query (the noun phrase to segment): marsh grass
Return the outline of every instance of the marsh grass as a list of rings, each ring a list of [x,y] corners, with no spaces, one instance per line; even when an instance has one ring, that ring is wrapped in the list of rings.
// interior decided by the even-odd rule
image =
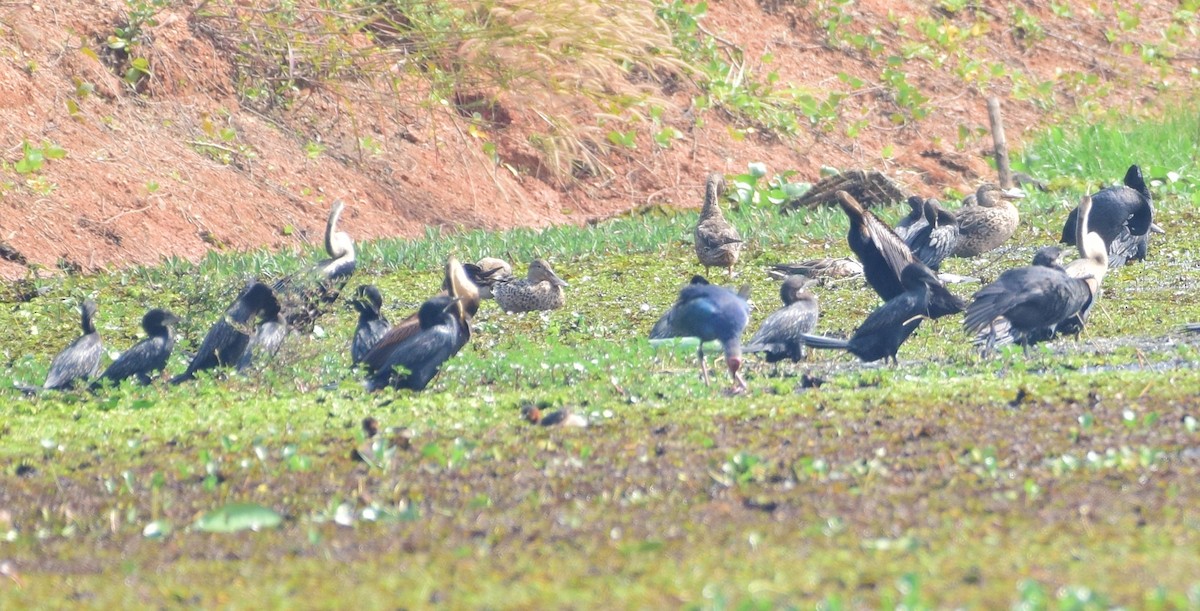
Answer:
[[[1081,194],[1118,180],[1132,159],[1151,169],[1159,221],[1169,233],[1152,244],[1150,261],[1112,272],[1085,337],[981,360],[954,319],[926,325],[902,348],[899,368],[864,365],[829,351],[780,372],[748,358],[749,396],[725,398],[719,360],[711,389],[699,380],[694,345],[648,344],[644,334],[697,267],[689,244],[695,211],[637,213],[597,225],[494,232],[430,232],[418,239],[364,243],[358,281],[382,287],[387,315],[397,321],[437,289],[445,256],[512,255],[519,274],[531,256],[547,256],[571,285],[566,309],[510,316],[485,303],[470,345],[446,366],[427,393],[364,393],[345,356],[355,317],[349,306],[337,308],[314,337],[291,337],[274,365],[251,376],[205,376],[183,387],[122,387],[89,394],[53,393],[28,399],[6,389],[0,435],[0,554],[20,571],[21,587],[0,586],[0,605],[18,607],[81,598],[99,606],[154,603],[214,606],[242,600],[335,605],[352,589],[362,606],[591,606],[751,608],[820,603],[834,608],[890,605],[997,607],[1023,603],[1078,608],[1197,605],[1197,542],[1200,346],[1175,326],[1200,319],[1194,294],[1198,247],[1195,143],[1177,135],[1197,130],[1195,112],[1160,125],[1103,125],[1056,133],[1019,157],[1025,168],[1060,188],[1022,200],[1023,228],[1012,244],[982,259],[949,261],[947,270],[989,279],[1056,239],[1064,215]],[[301,253],[228,253],[93,276],[41,279],[43,296],[4,308],[1,383],[41,380],[51,356],[77,333],[75,307],[83,295],[99,298],[101,331],[111,351],[131,345],[146,306],[169,307],[184,316],[173,372],[248,278],[288,273],[319,256],[315,247]],[[847,254],[844,217],[835,210],[780,217],[769,206],[743,206],[729,214],[750,243],[734,281],[753,286],[752,329],[777,303],[777,287],[762,272],[768,263]],[[822,333],[848,334],[879,301],[858,279],[819,288]],[[286,516],[280,529],[231,536],[199,532],[190,526],[208,512],[232,502],[256,503]],[[583,414],[591,426],[573,431],[529,425],[519,414],[529,405]],[[366,440],[358,423],[369,415],[383,425],[369,464],[350,457]],[[802,374],[821,381],[818,388],[801,389]]]

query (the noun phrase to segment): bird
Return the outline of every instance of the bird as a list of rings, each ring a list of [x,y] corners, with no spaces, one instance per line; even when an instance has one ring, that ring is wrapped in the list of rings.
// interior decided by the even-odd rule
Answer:
[[[907,242],[910,235],[921,229],[927,224],[925,212],[925,199],[918,196],[909,196],[906,201],[910,208],[909,214],[899,221],[894,228],[894,232],[903,240]]]
[[[993,320],[991,324],[977,332],[972,342],[979,350],[981,354],[985,355],[996,347],[1010,344],[1018,340],[1025,346],[1051,340],[1054,336],[1054,330],[1050,328],[1044,328],[1020,334],[1020,338],[1014,337],[1013,328],[1007,319],[1002,317]],[[1063,262],[1064,252],[1060,247],[1051,245],[1041,247],[1036,251],[1031,261],[1031,265],[1059,270],[1065,273]]]
[[[784,306],[770,314],[755,333],[743,351],[749,353],[765,353],[767,363],[776,363],[786,358],[798,363],[805,355],[805,348],[801,335],[807,333],[811,333],[815,327],[819,316],[817,297],[806,289],[816,280],[800,275],[792,275],[781,284],[780,293]]]
[[[929,318],[932,289],[941,283],[929,268],[916,261],[906,266],[900,275],[904,291],[890,299],[871,313],[857,329],[849,340],[833,338],[804,333],[801,337],[805,344],[814,348],[846,350],[866,363],[882,359],[896,364],[898,349],[916,329],[923,318]]]
[[[935,271],[939,270],[942,261],[953,253],[960,238],[960,232],[957,218],[953,213],[941,207],[937,200],[930,198],[922,202],[922,211],[924,223],[910,231],[904,241],[912,252],[914,257]]]
[[[330,305],[336,301],[342,289],[357,267],[354,240],[345,232],[336,230],[345,205],[340,199],[332,204],[325,231],[324,244],[328,257],[316,263],[306,270],[281,278],[274,283],[273,287],[280,301],[288,326],[303,332],[311,331],[317,319],[327,311]]]
[[[357,287],[355,299],[351,302],[353,307],[358,311],[359,315],[357,326],[351,344],[352,365],[357,365],[390,328],[390,324],[381,312],[382,304],[382,294],[376,286],[368,284]]]
[[[733,267],[737,262],[743,241],[736,228],[726,220],[721,210],[719,200],[725,188],[724,177],[719,173],[710,173],[706,180],[704,202],[694,233],[695,251],[700,262],[705,268],[705,274],[712,267],[725,267],[729,275],[733,276]]]
[[[1107,267],[1107,258],[1102,239],[1096,233],[1088,233],[1081,241],[1080,252],[1088,254],[1065,268],[1037,265],[1006,270],[992,283],[977,292],[967,310],[963,325],[969,332],[978,333],[1002,316],[1008,322],[1016,342],[1026,348],[1033,343],[1047,339],[1063,331],[1058,326],[1073,317],[1081,317],[1078,324],[1082,329],[1082,311],[1090,305],[1097,293]],[[1086,227],[1091,201],[1086,196],[1080,207],[1078,227],[1081,232]]]
[[[672,316],[675,311],[675,308],[670,308],[659,318],[653,326],[649,335],[649,339],[654,340],[661,340],[675,337],[672,321]],[[696,285],[705,285],[709,284],[708,280],[702,275],[696,274],[690,279],[689,284]]]
[[[280,309],[269,304],[261,313],[259,323],[250,337],[245,349],[235,364],[235,370],[239,372],[245,371],[257,362],[261,363],[263,358],[274,356],[278,351],[287,335],[288,327],[286,318]]]
[[[791,275],[803,275],[814,279],[854,277],[863,274],[863,266],[859,262],[847,257],[839,258],[826,258],[810,260],[797,263],[773,264],[768,274],[772,277],[782,281]]]
[[[418,312],[419,330],[393,347],[380,367],[369,376],[366,383],[368,390],[374,391],[389,386],[399,389],[406,388],[415,391],[424,390],[446,361],[461,349],[461,328],[454,312],[460,299],[446,295],[438,295],[424,302]]]
[[[481,301],[479,288],[465,266],[456,257],[450,256],[445,264],[442,291],[436,296],[447,296],[457,298],[456,306],[452,309],[459,326],[459,349],[468,342],[471,334],[470,321],[477,312]],[[394,348],[413,335],[420,331],[419,310],[391,327],[367,353],[360,361],[368,373],[374,373],[384,367]]]
[[[105,382],[116,385],[129,378],[134,378],[143,385],[150,384],[154,373],[162,371],[166,366],[176,341],[173,325],[180,321],[179,317],[166,309],[154,308],[147,311],[142,318],[141,325],[147,336],[124,352],[106,368],[99,378],[90,386],[94,390]]]
[[[1153,209],[1151,196],[1139,166],[1135,164],[1129,167],[1123,179],[1123,185],[1105,188],[1092,195],[1092,209],[1087,231],[1098,233],[1105,243],[1110,267],[1120,267],[1136,260],[1143,260],[1147,253],[1150,234],[1163,231],[1153,222]],[[1068,216],[1063,228],[1061,242],[1070,245],[1076,245],[1076,221],[1079,213],[1077,207]]]
[[[847,240],[850,247],[862,263],[864,275],[868,283],[883,300],[887,301],[907,291],[901,279],[903,270],[910,264],[917,261],[909,247],[884,223],[863,207],[847,192],[839,190],[836,194],[840,206],[849,218],[850,224]],[[934,276],[935,282],[931,288],[929,316],[934,319],[962,311],[966,304],[947,289],[943,283]]]
[[[82,335],[74,340],[53,358],[44,384],[39,388],[18,383],[14,385],[25,393],[30,394],[44,390],[67,390],[72,388],[79,382],[95,376],[99,371],[100,360],[103,352],[102,340],[94,324],[94,318],[97,311],[97,304],[89,299],[82,302],[80,306]]]
[[[952,256],[966,258],[977,256],[989,252],[1002,244],[1012,236],[1019,222],[1019,211],[1010,201],[1023,198],[1025,194],[1018,190],[1005,190],[992,183],[987,183],[980,186],[976,191],[973,204],[964,204],[956,213],[960,236]]]
[[[560,309],[565,303],[565,294],[563,288],[569,285],[558,276],[548,262],[543,259],[536,259],[530,263],[526,278],[511,277],[498,280],[491,286],[491,291],[497,304],[506,312],[522,312]]]
[[[696,337],[701,341],[698,349],[702,378],[707,385],[710,381],[703,346],[704,342],[718,340],[722,345],[728,370],[733,380],[732,393],[744,392],[747,388],[745,380],[740,371],[742,362],[741,338],[749,318],[749,306],[745,295],[720,286],[710,284],[706,281],[690,283],[681,289],[677,300],[668,314],[673,337]]]
[[[481,299],[494,299],[492,288],[496,282],[512,277],[512,268],[508,262],[494,257],[484,257],[474,264],[464,264],[464,268],[478,287]]]
[[[1065,253],[1060,247],[1054,246],[1043,246],[1036,250],[1031,262],[1032,265],[1052,268],[1063,269],[1063,258]]]
[[[261,316],[274,319],[282,309],[272,287],[260,282],[251,282],[239,295],[222,316],[210,329],[184,372],[171,379],[172,385],[193,379],[197,372],[221,366],[229,366],[238,364],[251,341],[251,336],[256,330],[255,318]]]
[[[1109,267],[1108,251],[1102,236],[1096,232],[1089,230],[1091,214],[1094,209],[1094,200],[1089,196],[1084,196],[1077,208],[1076,238],[1075,242],[1079,257],[1064,267],[1065,271],[1070,277],[1087,279],[1094,283],[1091,297],[1076,315],[1069,317],[1056,326],[1055,333],[1077,336],[1082,332],[1092,309],[1100,296],[1102,282]]]

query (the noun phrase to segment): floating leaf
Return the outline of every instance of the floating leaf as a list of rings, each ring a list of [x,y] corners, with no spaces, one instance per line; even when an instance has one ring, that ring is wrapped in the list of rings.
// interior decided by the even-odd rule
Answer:
[[[230,533],[248,529],[255,531],[279,526],[283,519],[281,515],[272,510],[253,503],[232,503],[207,513],[194,524],[196,529],[208,532]]]

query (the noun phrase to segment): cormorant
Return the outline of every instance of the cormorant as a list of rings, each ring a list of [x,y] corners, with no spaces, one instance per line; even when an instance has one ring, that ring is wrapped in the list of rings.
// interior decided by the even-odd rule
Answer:
[[[435,297],[425,302],[418,311],[419,330],[393,347],[382,364],[367,380],[367,388],[372,391],[391,385],[395,388],[407,388],[417,392],[423,390],[438,372],[443,363],[459,351],[462,345],[459,321],[453,311],[459,300],[447,295]]]
[[[286,319],[281,310],[269,304],[261,313],[260,320],[245,349],[237,361],[235,369],[240,372],[244,371],[257,362],[261,363],[263,358],[274,356],[278,351],[287,335],[288,327]]]
[[[172,326],[180,320],[176,315],[164,309],[155,308],[146,312],[141,321],[141,326],[147,336],[124,352],[104,370],[99,379],[92,383],[92,389],[98,388],[104,380],[116,386],[126,379],[133,377],[143,385],[151,383],[154,373],[162,371],[166,366],[176,341]]]
[[[77,338],[53,358],[45,382],[41,388],[16,384],[23,392],[30,393],[42,390],[64,390],[72,388],[76,383],[92,377],[98,373],[101,356],[103,351],[101,339],[93,321],[97,310],[96,302],[86,299],[80,306],[82,335]]]
[[[927,224],[925,210],[925,199],[918,196],[909,196],[905,202],[910,206],[910,213],[899,221],[893,231],[903,240],[907,242],[910,235],[921,229]]]
[[[1008,320],[1002,317],[992,321],[992,324],[976,333],[973,343],[984,354],[996,347],[1009,344],[1015,341],[1025,346],[1053,339],[1054,334],[1054,328],[1044,328],[1023,334],[1019,337],[1014,337],[1012,327]],[[1035,253],[1031,265],[1053,269],[1066,273],[1063,264],[1063,250],[1056,246],[1046,246],[1039,248]]]
[[[279,302],[271,287],[259,282],[253,282],[243,290],[221,318],[210,329],[184,372],[172,378],[171,383],[175,384],[193,379],[196,372],[222,366],[229,366],[238,364],[250,343],[251,335],[256,332],[255,317],[261,315],[270,319],[275,319],[281,310]]]
[[[451,310],[459,324],[459,350],[468,341],[471,334],[469,322],[477,312],[481,301],[480,293],[477,285],[465,266],[452,256],[447,261],[444,274],[443,289],[437,296],[447,296],[459,299]],[[390,328],[368,352],[361,361],[369,373],[377,372],[383,367],[395,347],[420,330],[419,312],[411,315]]]
[[[1008,321],[1016,342],[1024,346],[1053,337],[1057,333],[1065,332],[1061,326],[1073,317],[1080,329],[1087,314],[1083,311],[1094,301],[1108,264],[1102,240],[1096,233],[1089,233],[1082,241],[1081,255],[1087,255],[1064,268],[1036,265],[1006,270],[996,281],[977,292],[967,310],[964,325],[969,332],[978,333],[1001,317]],[[1091,201],[1086,197],[1080,206],[1078,229],[1082,233],[1087,221]],[[1052,255],[1039,251],[1041,262],[1053,262]]]
[[[1153,221],[1152,199],[1139,165],[1134,164],[1129,167],[1123,181],[1124,185],[1105,188],[1092,195],[1092,209],[1087,231],[1098,233],[1105,243],[1110,267],[1117,268],[1135,260],[1143,260],[1147,252],[1150,234],[1162,231]],[[1063,228],[1061,242],[1074,246],[1078,211],[1077,207],[1068,216]]]
[[[765,353],[767,362],[775,363],[786,358],[796,363],[805,356],[805,348],[801,336],[806,333],[811,333],[815,327],[819,316],[817,297],[806,289],[816,281],[805,276],[793,275],[786,279],[780,287],[780,296],[784,306],[770,314],[744,348],[747,353]]]
[[[706,180],[704,202],[694,234],[696,253],[700,263],[705,267],[706,273],[710,267],[725,267],[731,277],[733,275],[732,268],[737,262],[743,241],[736,228],[726,220],[721,210],[719,200],[725,188],[724,177],[718,173],[711,173]]]
[[[386,318],[381,314],[382,302],[382,295],[378,288],[373,285],[363,285],[358,287],[355,298],[352,302],[353,307],[359,312],[358,322],[351,346],[352,365],[356,365],[363,360],[369,351],[384,335],[388,330],[390,326]]]
[[[941,283],[930,269],[917,261],[905,267],[901,275],[904,291],[890,299],[871,313],[857,329],[849,340],[806,334],[801,335],[804,343],[814,348],[847,350],[864,362],[871,362],[882,359],[897,363],[898,349],[915,330],[923,319],[929,317],[931,291]]]
[[[838,203],[851,221],[847,238],[849,246],[862,263],[866,280],[881,298],[887,301],[907,291],[901,280],[902,270],[916,260],[908,246],[885,224],[863,207],[846,191],[837,191]],[[935,319],[962,311],[966,305],[961,299],[951,293],[940,280],[931,274],[935,280],[931,288],[928,316]]]
[[[916,258],[936,272],[943,260],[953,253],[960,238],[958,222],[954,214],[941,207],[937,201],[931,198],[923,201],[922,208],[924,223],[911,231],[904,241]]]
[[[344,206],[343,201],[334,201],[327,220],[324,243],[329,258],[321,260],[306,271],[296,273],[275,282],[273,287],[279,297],[287,324],[292,328],[307,332],[311,330],[315,322],[339,296],[342,289],[357,267],[354,241],[346,232],[336,230]]]
[[[565,303],[564,287],[569,286],[554,271],[548,262],[542,259],[536,259],[530,263],[526,278],[511,278],[495,281],[491,287],[491,291],[497,304],[506,312],[521,312],[560,309]]]
[[[1019,211],[1010,201],[1023,198],[1025,194],[1018,190],[1004,190],[994,184],[981,185],[977,190],[973,204],[966,204],[958,210],[957,215],[960,237],[953,253],[955,257],[973,257],[991,251],[1009,239],[1015,231],[1019,223]]]
[[[749,318],[749,306],[745,296],[722,287],[705,283],[690,283],[682,289],[677,300],[668,315],[671,322],[672,335],[676,337],[697,337],[700,341],[698,352],[703,380],[706,384],[710,383],[703,347],[704,342],[718,340],[723,347],[727,367],[734,382],[731,392],[743,392],[746,388],[746,383],[739,371],[742,363],[741,354],[741,336]]]

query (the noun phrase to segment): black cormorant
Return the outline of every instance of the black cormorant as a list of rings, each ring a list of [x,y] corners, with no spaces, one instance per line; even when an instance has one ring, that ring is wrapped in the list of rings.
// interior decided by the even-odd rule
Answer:
[[[240,372],[247,369],[256,363],[261,363],[264,358],[268,358],[275,355],[281,346],[287,334],[288,328],[286,318],[280,309],[269,304],[260,314],[260,321],[252,334],[246,347],[237,361],[235,369]]]
[[[336,229],[344,207],[343,201],[334,201],[328,217],[324,237],[324,244],[328,257],[318,262],[309,269],[280,279],[273,284],[289,327],[304,332],[310,331],[316,320],[328,310],[330,305],[338,298],[342,289],[356,268],[356,257],[354,240],[345,232]]]
[[[816,281],[805,276],[793,275],[785,280],[780,289],[780,296],[784,306],[769,315],[744,348],[746,353],[765,353],[767,362],[772,364],[787,358],[796,363],[806,355],[802,335],[813,331],[817,323],[819,314],[817,297],[806,289]]]
[[[1092,208],[1087,230],[1099,235],[1106,246],[1109,266],[1115,268],[1136,260],[1143,260],[1147,252],[1150,234],[1161,230],[1153,223],[1153,209],[1151,196],[1139,166],[1135,164],[1130,166],[1123,180],[1124,185],[1105,188],[1092,195]],[[1062,233],[1061,242],[1074,246],[1078,212],[1077,208],[1068,215]]]
[[[100,359],[103,351],[101,339],[93,321],[97,310],[96,302],[86,299],[80,306],[82,335],[77,338],[53,358],[45,381],[41,389],[18,384],[19,388],[25,392],[30,393],[40,390],[64,390],[74,387],[76,383],[87,380],[99,372]]]
[[[420,391],[424,389],[438,372],[443,363],[459,351],[462,345],[459,321],[453,311],[460,300],[447,295],[435,297],[423,303],[418,312],[419,330],[393,347],[382,364],[367,380],[367,388],[373,391],[389,386]]]
[[[358,311],[359,315],[358,321],[351,347],[352,364],[356,365],[363,360],[368,352],[384,335],[388,330],[390,326],[387,320],[381,313],[382,303],[382,295],[378,288],[373,285],[363,285],[358,287],[355,298],[352,302],[353,307]]]
[[[164,309],[155,308],[146,312],[140,324],[147,336],[124,352],[104,370],[100,378],[92,384],[93,390],[106,380],[113,385],[119,384],[126,379],[132,377],[142,384],[150,384],[154,374],[163,370],[166,366],[176,341],[172,326],[180,320],[176,315]]]
[[[910,232],[904,241],[916,258],[936,272],[940,268],[940,264],[955,251],[960,236],[958,222],[954,214],[940,206],[936,200],[931,198],[923,201],[922,208],[924,224]]]
[[[925,210],[925,199],[918,196],[909,196],[906,201],[910,208],[910,213],[900,220],[894,228],[894,232],[903,240],[907,242],[910,235],[921,229],[927,224]]]
[[[172,378],[171,383],[175,384],[192,379],[196,372],[217,367],[237,365],[250,342],[251,335],[256,332],[255,318],[261,314],[273,318],[280,312],[280,303],[269,285],[254,281],[243,290],[221,318],[210,329],[184,372]]]

